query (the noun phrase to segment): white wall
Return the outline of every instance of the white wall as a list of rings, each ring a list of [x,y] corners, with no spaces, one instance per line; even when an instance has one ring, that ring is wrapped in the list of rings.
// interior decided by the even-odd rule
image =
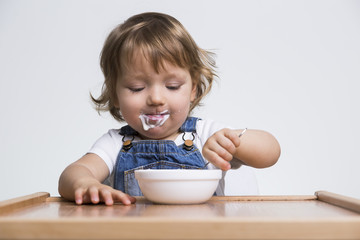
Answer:
[[[1,105],[0,132],[0,200],[44,190],[56,196],[58,176],[66,166],[86,152],[96,139],[110,128],[116,128],[120,126],[108,115],[99,116],[90,103],[89,92],[99,93],[103,79],[99,66],[99,55],[104,39],[113,27],[134,14],[146,11],[159,11],[173,15],[183,23],[201,47],[217,52],[218,71],[221,79],[204,102],[205,106],[197,110],[198,116],[220,120],[233,126],[265,129],[274,134],[282,145],[282,155],[277,165],[271,168],[256,171],[261,194],[312,194],[317,190],[325,190],[360,198],[360,118],[359,114],[360,46],[360,1],[200,1],[188,0],[176,1],[144,0],[122,1],[38,1],[0,0],[0,99]],[[232,192],[236,191],[236,181],[229,187]]]

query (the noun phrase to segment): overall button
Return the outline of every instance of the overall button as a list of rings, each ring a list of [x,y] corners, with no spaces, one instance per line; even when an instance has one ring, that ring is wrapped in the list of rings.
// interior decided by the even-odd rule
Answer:
[[[189,151],[189,150],[193,149],[193,141],[191,140],[185,140],[184,143],[184,148]]]
[[[123,148],[126,152],[127,151],[132,147],[132,141],[130,140],[126,140],[123,144]]]

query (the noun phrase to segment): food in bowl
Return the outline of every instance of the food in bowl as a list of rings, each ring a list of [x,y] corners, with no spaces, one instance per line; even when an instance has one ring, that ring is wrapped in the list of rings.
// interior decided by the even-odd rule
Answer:
[[[220,169],[207,170],[203,169],[148,169],[146,170],[136,170],[135,175],[143,195],[149,200],[156,203],[167,204],[197,204],[202,203],[210,199],[213,195],[223,174]]]

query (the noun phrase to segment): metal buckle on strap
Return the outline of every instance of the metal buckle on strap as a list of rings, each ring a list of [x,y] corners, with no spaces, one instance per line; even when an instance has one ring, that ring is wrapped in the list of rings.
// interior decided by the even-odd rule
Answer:
[[[193,141],[195,138],[195,137],[194,133],[191,133],[193,138],[192,140],[189,139],[185,140],[185,133],[184,131],[182,138],[184,141],[184,146],[183,144],[184,149],[188,150],[189,151],[193,149],[194,145],[193,146]]]

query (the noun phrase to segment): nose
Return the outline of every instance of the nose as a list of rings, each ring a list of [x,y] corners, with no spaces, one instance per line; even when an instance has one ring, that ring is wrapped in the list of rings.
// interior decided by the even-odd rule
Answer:
[[[147,103],[149,106],[160,105],[164,105],[165,103],[165,97],[160,88],[154,87],[149,92],[147,99]]]

